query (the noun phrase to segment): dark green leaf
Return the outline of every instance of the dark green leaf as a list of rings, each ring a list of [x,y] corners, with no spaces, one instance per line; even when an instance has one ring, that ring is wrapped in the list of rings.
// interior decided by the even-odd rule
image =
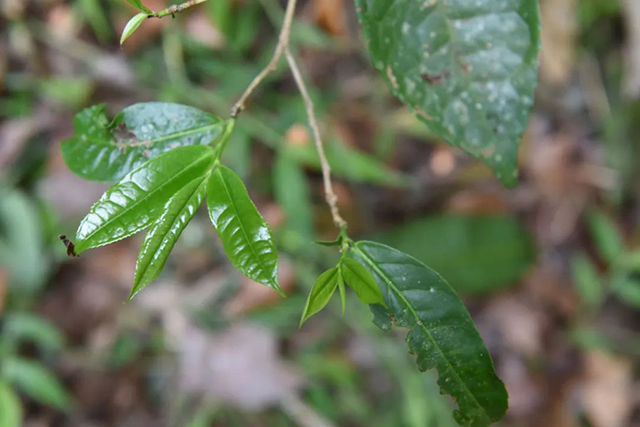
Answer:
[[[135,15],[129,20],[123,30],[120,40],[120,45],[122,45],[137,29],[148,17],[147,13],[142,12]]]
[[[127,0],[127,2],[137,9],[141,11],[145,12],[148,14],[152,13],[152,11],[143,5],[141,0]]]
[[[125,175],[148,160],[174,148],[187,145],[206,145],[221,135],[226,122],[216,117],[195,108],[177,104],[153,102],[136,104],[125,108],[111,123],[105,114],[104,105],[98,105],[87,108],[76,115],[73,123],[75,135],[62,144],[62,152],[67,166],[76,174],[91,181],[114,182],[119,180]]]
[[[211,220],[222,241],[226,254],[234,265],[244,274],[253,280],[276,289],[280,294],[284,295],[278,284],[277,252],[270,228],[251,200],[244,185],[238,176],[230,169],[220,164],[210,177],[207,190],[207,203]]]
[[[341,262],[341,270],[342,276],[346,284],[352,288],[362,302],[366,304],[379,304],[386,305],[382,294],[382,290],[370,272],[357,261],[350,258],[344,258]]]
[[[22,359],[11,358],[3,360],[3,375],[6,380],[20,390],[35,400],[41,403],[55,408],[64,411],[68,409],[70,404],[70,399],[65,389],[51,372],[40,364]]]
[[[63,340],[60,333],[53,324],[42,318],[35,315],[24,313],[9,313],[4,318],[4,323],[2,335],[2,340],[5,342],[19,343],[18,342],[28,341],[45,350],[54,351],[60,350],[63,344]]]
[[[312,288],[305,305],[300,322],[300,326],[310,317],[323,309],[329,301],[336,289],[338,285],[340,273],[338,267],[333,267],[320,275]]]
[[[453,145],[486,162],[506,185],[511,186],[517,182],[517,152],[522,133],[526,127],[537,81],[539,41],[539,8],[537,0],[516,0],[510,1],[480,0],[474,1],[356,0],[357,8],[374,65],[383,75],[394,94],[407,104],[430,129]]]
[[[506,216],[437,216],[419,219],[385,231],[375,236],[377,240],[415,257],[441,274],[459,292],[467,294],[480,294],[490,292],[517,282],[535,260],[535,252],[531,238],[525,228],[514,218]]]
[[[372,242],[357,242],[353,252],[361,263],[372,273],[382,288],[387,310],[379,305],[373,305],[378,316],[384,314],[387,319],[383,325],[387,329],[392,320],[396,326],[410,328],[407,337],[408,346],[417,356],[419,370],[436,368],[439,374],[439,384],[441,391],[454,397],[460,409],[454,413],[455,420],[463,426],[480,427],[489,425],[503,416],[507,408],[507,394],[504,386],[496,374],[489,354],[468,312],[454,291],[441,276],[414,258],[387,246]]]
[[[592,211],[588,217],[588,223],[599,254],[606,261],[612,264],[616,262],[625,249],[623,240],[613,220],[601,211]]]
[[[10,386],[0,380],[0,427],[22,427],[22,417],[23,419],[22,406],[20,400]]]
[[[142,289],[158,277],[162,270],[169,255],[184,229],[191,220],[203,201],[206,194],[206,176],[203,176],[186,185],[169,200],[164,207],[162,215],[154,222],[146,236],[139,253],[132,291],[128,300],[130,300]]]
[[[152,159],[127,175],[116,185],[112,187],[101,197],[81,223],[77,231],[76,252],[78,254],[87,249],[104,245],[123,239],[145,229],[162,214],[165,204],[175,193],[194,180],[204,175],[212,167],[214,158],[213,149],[207,146],[196,145],[177,148]]]

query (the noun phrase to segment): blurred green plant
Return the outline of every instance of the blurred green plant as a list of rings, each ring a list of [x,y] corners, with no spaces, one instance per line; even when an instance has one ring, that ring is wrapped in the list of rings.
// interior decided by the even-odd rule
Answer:
[[[138,258],[131,298],[159,275],[178,238],[205,199],[211,220],[230,261],[246,276],[285,295],[278,282],[278,255],[272,231],[253,203],[239,175],[224,164],[223,154],[249,98],[285,57],[302,98],[315,146],[290,146],[279,150],[276,197],[281,200],[299,245],[314,234],[311,210],[294,206],[310,198],[300,165],[307,164],[322,170],[325,198],[339,235],[334,242],[320,242],[340,249],[339,262],[319,276],[304,306],[301,324],[325,306],[338,288],[344,312],[347,286],[374,312],[374,322],[385,331],[394,326],[410,328],[406,338],[410,351],[416,354],[419,370],[437,369],[440,391],[451,395],[459,405],[453,416],[460,425],[481,427],[503,418],[509,398],[466,308],[450,285],[436,272],[409,255],[380,243],[352,240],[347,233],[347,222],[342,218],[331,178],[332,165],[336,174],[384,185],[405,186],[409,180],[369,157],[338,144],[323,144],[312,98],[290,44],[297,0],[288,0],[282,27],[273,55],[234,104],[229,119],[222,119],[191,107],[170,103],[136,103],[109,120],[101,104],[81,111],[74,121],[75,136],[63,144],[62,152],[69,169],[88,180],[118,182],[101,197],[80,224],[74,242],[60,235],[71,257],[86,250],[109,244],[149,228]],[[435,134],[488,164],[507,187],[517,183],[517,150],[533,101],[539,49],[539,14],[536,0],[524,0],[513,7],[482,0],[471,5],[439,2],[419,5],[411,1],[355,0],[372,61],[393,91]],[[147,19],[173,16],[207,0],[190,0],[153,12],[139,0],[127,1],[140,12],[129,20],[120,38],[123,44]],[[223,1],[210,7],[221,30],[232,39],[240,51],[254,38],[234,30],[231,2]],[[184,65],[175,57],[166,57],[170,81],[183,85],[186,80]],[[519,265],[497,279],[485,279],[488,287],[521,273]],[[242,29],[256,20],[251,11],[239,16]],[[165,46],[182,47],[173,33],[166,32]],[[271,136],[278,147],[282,147],[277,134]],[[516,246],[526,248],[518,236]]]

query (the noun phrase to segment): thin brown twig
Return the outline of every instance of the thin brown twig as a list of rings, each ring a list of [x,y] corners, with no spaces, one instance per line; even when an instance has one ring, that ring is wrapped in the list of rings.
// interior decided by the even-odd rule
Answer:
[[[148,17],[162,18],[169,15],[173,16],[177,13],[183,12],[185,10],[196,5],[206,2],[208,0],[189,0],[179,4],[175,4],[168,7],[160,11],[154,12]]]
[[[347,225],[346,221],[340,216],[338,205],[338,198],[334,191],[331,179],[331,169],[327,159],[322,140],[314,109],[314,105],[312,101],[298,65],[293,55],[287,45],[284,52],[290,68],[305,104],[308,119],[320,160],[324,184],[325,198],[330,208],[333,221],[336,226],[342,230],[346,229]]]
[[[260,84],[268,75],[277,70],[278,63],[288,46],[290,37],[292,23],[297,2],[297,0],[288,0],[283,23],[276,48],[271,59],[265,68],[257,75],[244,92],[240,98],[232,108],[231,117],[236,117],[245,107],[246,101]]]

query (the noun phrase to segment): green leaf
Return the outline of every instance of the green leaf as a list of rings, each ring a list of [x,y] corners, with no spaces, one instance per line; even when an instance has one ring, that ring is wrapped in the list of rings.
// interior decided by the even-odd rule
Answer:
[[[340,269],[338,276],[338,287],[341,301],[342,309],[343,316],[346,310],[346,292],[344,279],[342,271]]]
[[[640,308],[640,278],[628,273],[622,272],[615,275],[612,281],[611,290],[624,302],[628,305],[636,308]]]
[[[10,342],[14,344],[24,341],[28,341],[45,350],[53,351],[57,351],[61,349],[63,345],[63,340],[61,335],[57,328],[47,320],[32,314],[24,313],[9,313],[4,318],[4,323],[2,335],[3,342]]]
[[[447,141],[488,164],[505,185],[512,186],[517,182],[517,153],[521,135],[526,127],[537,81],[538,53],[540,47],[539,32],[539,8],[537,0],[498,1],[494,0],[460,1],[433,0],[429,2],[410,0],[356,0],[358,14],[374,65],[381,72],[394,94],[404,103],[434,132]]]
[[[439,272],[458,292],[466,294],[482,294],[494,291],[517,282],[533,263],[535,259],[535,250],[529,233],[516,218],[502,215],[476,216],[449,215],[422,218],[385,231],[375,236],[376,240],[409,254]]]
[[[221,135],[226,122],[219,118],[192,107],[170,103],[151,102],[135,104],[126,108],[111,121],[106,117],[104,104],[90,107],[77,114],[73,122],[74,136],[62,144],[62,153],[66,163],[70,170],[84,179],[103,182],[115,182],[150,159],[179,146],[192,145],[207,145]]]
[[[120,40],[120,45],[123,45],[124,43],[137,29],[148,17],[147,13],[142,12],[135,15],[129,20],[123,30]]]
[[[20,427],[22,424],[23,415],[22,406],[19,398],[8,384],[0,381],[0,427]]]
[[[129,297],[129,301],[142,289],[158,277],[162,270],[169,255],[184,229],[191,220],[203,201],[206,194],[206,177],[204,176],[191,182],[178,192],[166,203],[163,213],[154,223],[147,234],[143,243],[138,257],[132,291]]]
[[[251,279],[273,288],[284,296],[278,284],[277,253],[270,228],[251,200],[244,185],[238,176],[231,169],[221,164],[210,177],[207,190],[207,203],[211,221],[222,241],[225,252],[233,264],[244,274]]]
[[[588,217],[588,223],[599,254],[605,260],[611,264],[615,263],[625,250],[624,243],[616,225],[610,217],[600,211],[592,211]]]
[[[571,264],[574,279],[574,283],[581,297],[583,303],[588,307],[597,307],[602,301],[604,297],[604,288],[596,268],[593,264],[583,253],[574,257]]]
[[[51,372],[40,364],[22,359],[11,358],[3,360],[3,377],[17,388],[38,402],[66,412],[70,405],[70,398],[63,386]]]
[[[172,196],[186,185],[205,174],[213,165],[214,158],[213,149],[207,146],[196,145],[177,148],[150,160],[127,175],[116,185],[110,188],[98,201],[80,224],[77,233],[75,250],[77,254],[87,249],[109,244],[125,238],[145,229],[162,214],[166,203]]]
[[[333,267],[323,273],[319,276],[311,290],[305,305],[300,322],[300,326],[310,317],[320,311],[326,306],[337,287],[339,282],[340,272],[338,267]]]
[[[496,374],[489,354],[468,312],[457,295],[441,276],[414,258],[382,244],[363,241],[356,244],[353,249],[358,259],[374,276],[380,285],[388,308],[378,305],[372,306],[378,315],[384,314],[386,318],[379,326],[388,329],[392,321],[395,326],[408,327],[407,342],[411,351],[417,355],[417,363],[420,370],[437,369],[441,391],[454,397],[459,408],[454,414],[456,421],[463,426],[478,427],[487,426],[503,417],[507,407],[508,397],[504,386]]]
[[[275,198],[286,214],[286,222],[287,226],[297,233],[304,240],[311,240],[313,235],[313,215],[310,191],[308,180],[300,166],[291,155],[287,146],[278,153],[278,155],[273,173]]]
[[[351,287],[363,303],[368,304],[377,304],[386,305],[382,294],[382,290],[370,272],[357,261],[350,258],[344,258],[341,262],[341,273],[347,285]]]
[[[141,0],[127,0],[128,3],[134,7],[139,10],[148,13],[146,14],[150,14],[153,12],[152,11],[143,5]]]

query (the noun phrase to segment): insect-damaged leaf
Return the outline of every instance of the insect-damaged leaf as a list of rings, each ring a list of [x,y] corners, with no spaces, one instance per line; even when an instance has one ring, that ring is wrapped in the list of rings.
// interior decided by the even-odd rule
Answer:
[[[382,73],[394,94],[410,107],[431,130],[449,142],[488,164],[505,185],[514,186],[517,176],[517,155],[520,138],[526,126],[537,80],[539,41],[539,8],[537,0],[435,0],[427,1],[405,0],[356,0],[358,12],[374,65]]]
[[[251,200],[244,185],[238,176],[226,166],[219,165],[209,179],[207,191],[207,203],[211,220],[222,241],[225,252],[233,264],[244,274],[253,280],[276,289],[280,294],[284,295],[278,284],[277,261],[277,250],[275,246],[270,228]]]
[[[456,421],[463,426],[476,427],[488,426],[502,417],[507,409],[508,398],[504,385],[496,375],[490,356],[468,312],[457,295],[441,276],[417,260],[401,252],[382,244],[364,241],[356,244],[352,253],[375,277],[382,289],[387,308],[377,305],[371,306],[376,316],[375,322],[386,331],[391,328],[393,319],[396,326],[410,328],[406,340],[411,351],[417,355],[417,363],[420,370],[436,368],[439,374],[439,385],[442,391],[454,397],[459,408],[454,414]]]
[[[164,207],[163,213],[152,225],[146,236],[139,253],[132,291],[129,299],[133,298],[139,291],[158,277],[162,270],[169,255],[184,229],[191,220],[203,201],[206,194],[206,176],[202,176],[188,184],[171,197]]]
[[[104,105],[91,106],[77,114],[73,122],[74,136],[62,144],[62,153],[68,167],[76,174],[88,180],[106,182],[115,182],[134,169],[154,157],[171,149],[188,145],[207,145],[223,132],[225,121],[195,108],[178,104],[150,102],[135,104],[126,108],[112,121],[106,117]]]
[[[211,147],[198,145],[182,147],[163,154],[147,162],[130,173],[103,195],[80,224],[77,233],[75,249],[77,254],[87,249],[112,243],[132,235],[146,228],[162,214],[166,203],[175,193],[194,180],[206,174],[213,164],[214,155]]]

